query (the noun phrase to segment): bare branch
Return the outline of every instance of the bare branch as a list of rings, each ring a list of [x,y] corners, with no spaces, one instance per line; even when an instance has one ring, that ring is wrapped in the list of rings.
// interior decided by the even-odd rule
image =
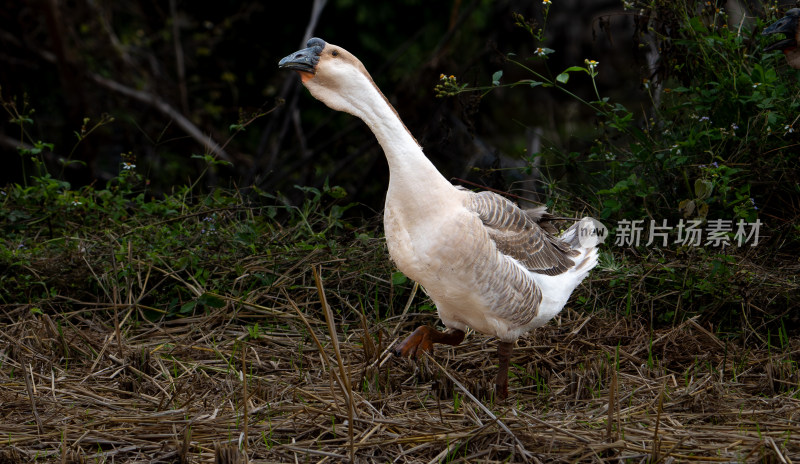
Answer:
[[[313,34],[319,19],[324,8],[328,0],[314,0],[311,16],[304,35],[303,41],[301,44],[301,48],[304,46],[308,39],[310,39]]]
[[[96,74],[87,74],[90,78],[105,88],[150,105],[173,120],[183,130],[191,137],[204,146],[212,153],[216,155],[220,159],[231,162],[232,160],[229,154],[210,136],[205,134],[186,117],[168,103],[154,94],[131,88],[112,80],[103,77]]]
[[[192,138],[205,147],[220,159],[231,162],[233,158],[210,136],[205,134],[194,124],[180,112],[171,105],[156,95],[151,93],[131,88],[117,82],[89,72],[88,77],[105,88],[150,105],[173,120],[183,130]],[[49,51],[38,49],[31,49],[45,60],[54,63],[58,60],[56,55]],[[0,37],[22,47],[22,43],[11,35],[0,31]],[[24,47],[30,49],[32,47]]]
[[[181,42],[179,19],[177,9],[177,0],[170,0],[170,13],[172,17],[173,40],[174,44],[177,75],[181,106],[184,113],[188,113],[188,94],[185,75],[185,64],[183,48]]]

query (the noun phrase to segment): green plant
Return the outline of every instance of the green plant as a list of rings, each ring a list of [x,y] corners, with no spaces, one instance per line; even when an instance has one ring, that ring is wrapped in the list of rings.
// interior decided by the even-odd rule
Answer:
[[[247,325],[248,336],[248,340],[257,340],[260,336],[260,328],[258,323],[256,322],[255,324],[248,326]]]
[[[797,198],[800,190],[792,179],[799,177],[796,121],[800,103],[796,76],[785,65],[780,53],[760,53],[758,30],[780,15],[774,7],[752,25],[744,21],[732,27],[725,9],[715,2],[624,1],[624,8],[643,19],[640,44],[655,43],[661,59],[656,73],[643,78],[641,88],[651,101],[642,111],[630,109],[602,95],[598,82],[602,64],[590,59],[555,73],[548,66],[558,51],[545,45],[550,4],[544,3],[539,21],[514,14],[516,25],[526,30],[534,42],[528,57],[507,52],[507,64],[529,76],[506,83],[503,70],[491,74],[491,85],[475,87],[462,83],[456,75],[442,76],[434,91],[438,97],[455,97],[471,91],[486,99],[497,88],[512,88],[521,93],[556,91],[592,110],[597,117],[588,151],[563,153],[557,146],[545,144],[540,153],[525,154],[527,173],[536,169],[545,180],[548,205],[579,204],[608,224],[615,240],[598,267],[611,272],[607,306],[618,307],[627,315],[635,315],[641,302],[655,302],[651,320],[658,323],[675,323],[690,315],[703,314],[723,324],[738,325],[755,283],[754,276],[748,269],[751,261],[770,263],[771,251],[757,235],[767,233],[782,237],[782,248],[789,254],[800,248],[800,226],[779,227],[780,219],[767,226],[762,217],[797,218],[796,202],[777,204],[775,197]],[[572,84],[589,83],[592,97],[586,98]],[[779,322],[780,307],[765,316],[767,325]],[[691,227],[703,234],[694,241],[687,241]],[[775,271],[769,277],[780,283],[787,279]],[[570,178],[556,180],[564,170],[572,173]],[[593,300],[579,296],[577,300],[588,306]],[[643,276],[634,285],[630,276]],[[659,296],[677,294],[677,299]]]

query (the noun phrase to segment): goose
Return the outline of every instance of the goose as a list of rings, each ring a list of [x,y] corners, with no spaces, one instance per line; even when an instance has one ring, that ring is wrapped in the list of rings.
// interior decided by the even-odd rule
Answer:
[[[786,15],[782,18],[769,26],[762,31],[762,35],[770,35],[780,33],[786,34],[786,38],[771,44],[765,47],[764,51],[781,50],[784,54],[787,61],[790,66],[796,69],[800,69],[800,49],[798,49],[798,39],[800,39],[800,32],[798,25],[800,18],[800,8],[794,8],[787,11]]]
[[[422,286],[437,308],[438,315],[447,330],[442,332],[428,326],[421,326],[393,348],[396,356],[418,358],[425,352],[432,352],[434,343],[458,346],[469,329],[497,338],[499,363],[495,381],[495,398],[506,399],[508,395],[508,369],[514,343],[523,334],[546,323],[561,311],[573,291],[597,263],[597,239],[585,246],[587,233],[596,227],[594,220],[587,217],[575,223],[559,237],[547,233],[538,223],[546,213],[543,208],[526,212],[504,197],[489,191],[475,192],[453,186],[433,165],[359,60],[343,48],[312,37],[306,47],[279,60],[279,68],[296,71],[310,94],[334,110],[346,112],[362,120],[374,133],[386,156],[390,173],[384,209],[384,227],[387,246],[391,258],[399,270]]]

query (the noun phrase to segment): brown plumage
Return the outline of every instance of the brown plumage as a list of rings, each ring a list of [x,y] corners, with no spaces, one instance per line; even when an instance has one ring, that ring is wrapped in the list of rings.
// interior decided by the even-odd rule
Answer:
[[[518,261],[531,271],[548,275],[557,275],[576,265],[571,258],[578,255],[578,251],[572,249],[559,239],[547,233],[531,214],[522,210],[508,200],[491,192],[480,192],[473,195],[469,207],[477,213],[500,251]]]

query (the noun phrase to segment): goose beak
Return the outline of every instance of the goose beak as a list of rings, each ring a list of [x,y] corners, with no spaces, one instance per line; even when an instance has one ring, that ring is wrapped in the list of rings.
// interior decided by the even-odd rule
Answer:
[[[779,50],[783,50],[797,47],[797,42],[796,35],[798,23],[800,16],[800,9],[792,9],[787,12],[787,15],[769,26],[762,31],[762,35],[769,35],[781,33],[785,34],[787,38],[771,44],[765,47],[764,51]]]
[[[279,61],[279,68],[294,70],[303,73],[307,73],[314,74],[316,71],[316,67],[319,62],[321,53],[325,46],[325,42],[317,38],[311,38],[307,44],[307,48],[299,50],[285,57]]]

